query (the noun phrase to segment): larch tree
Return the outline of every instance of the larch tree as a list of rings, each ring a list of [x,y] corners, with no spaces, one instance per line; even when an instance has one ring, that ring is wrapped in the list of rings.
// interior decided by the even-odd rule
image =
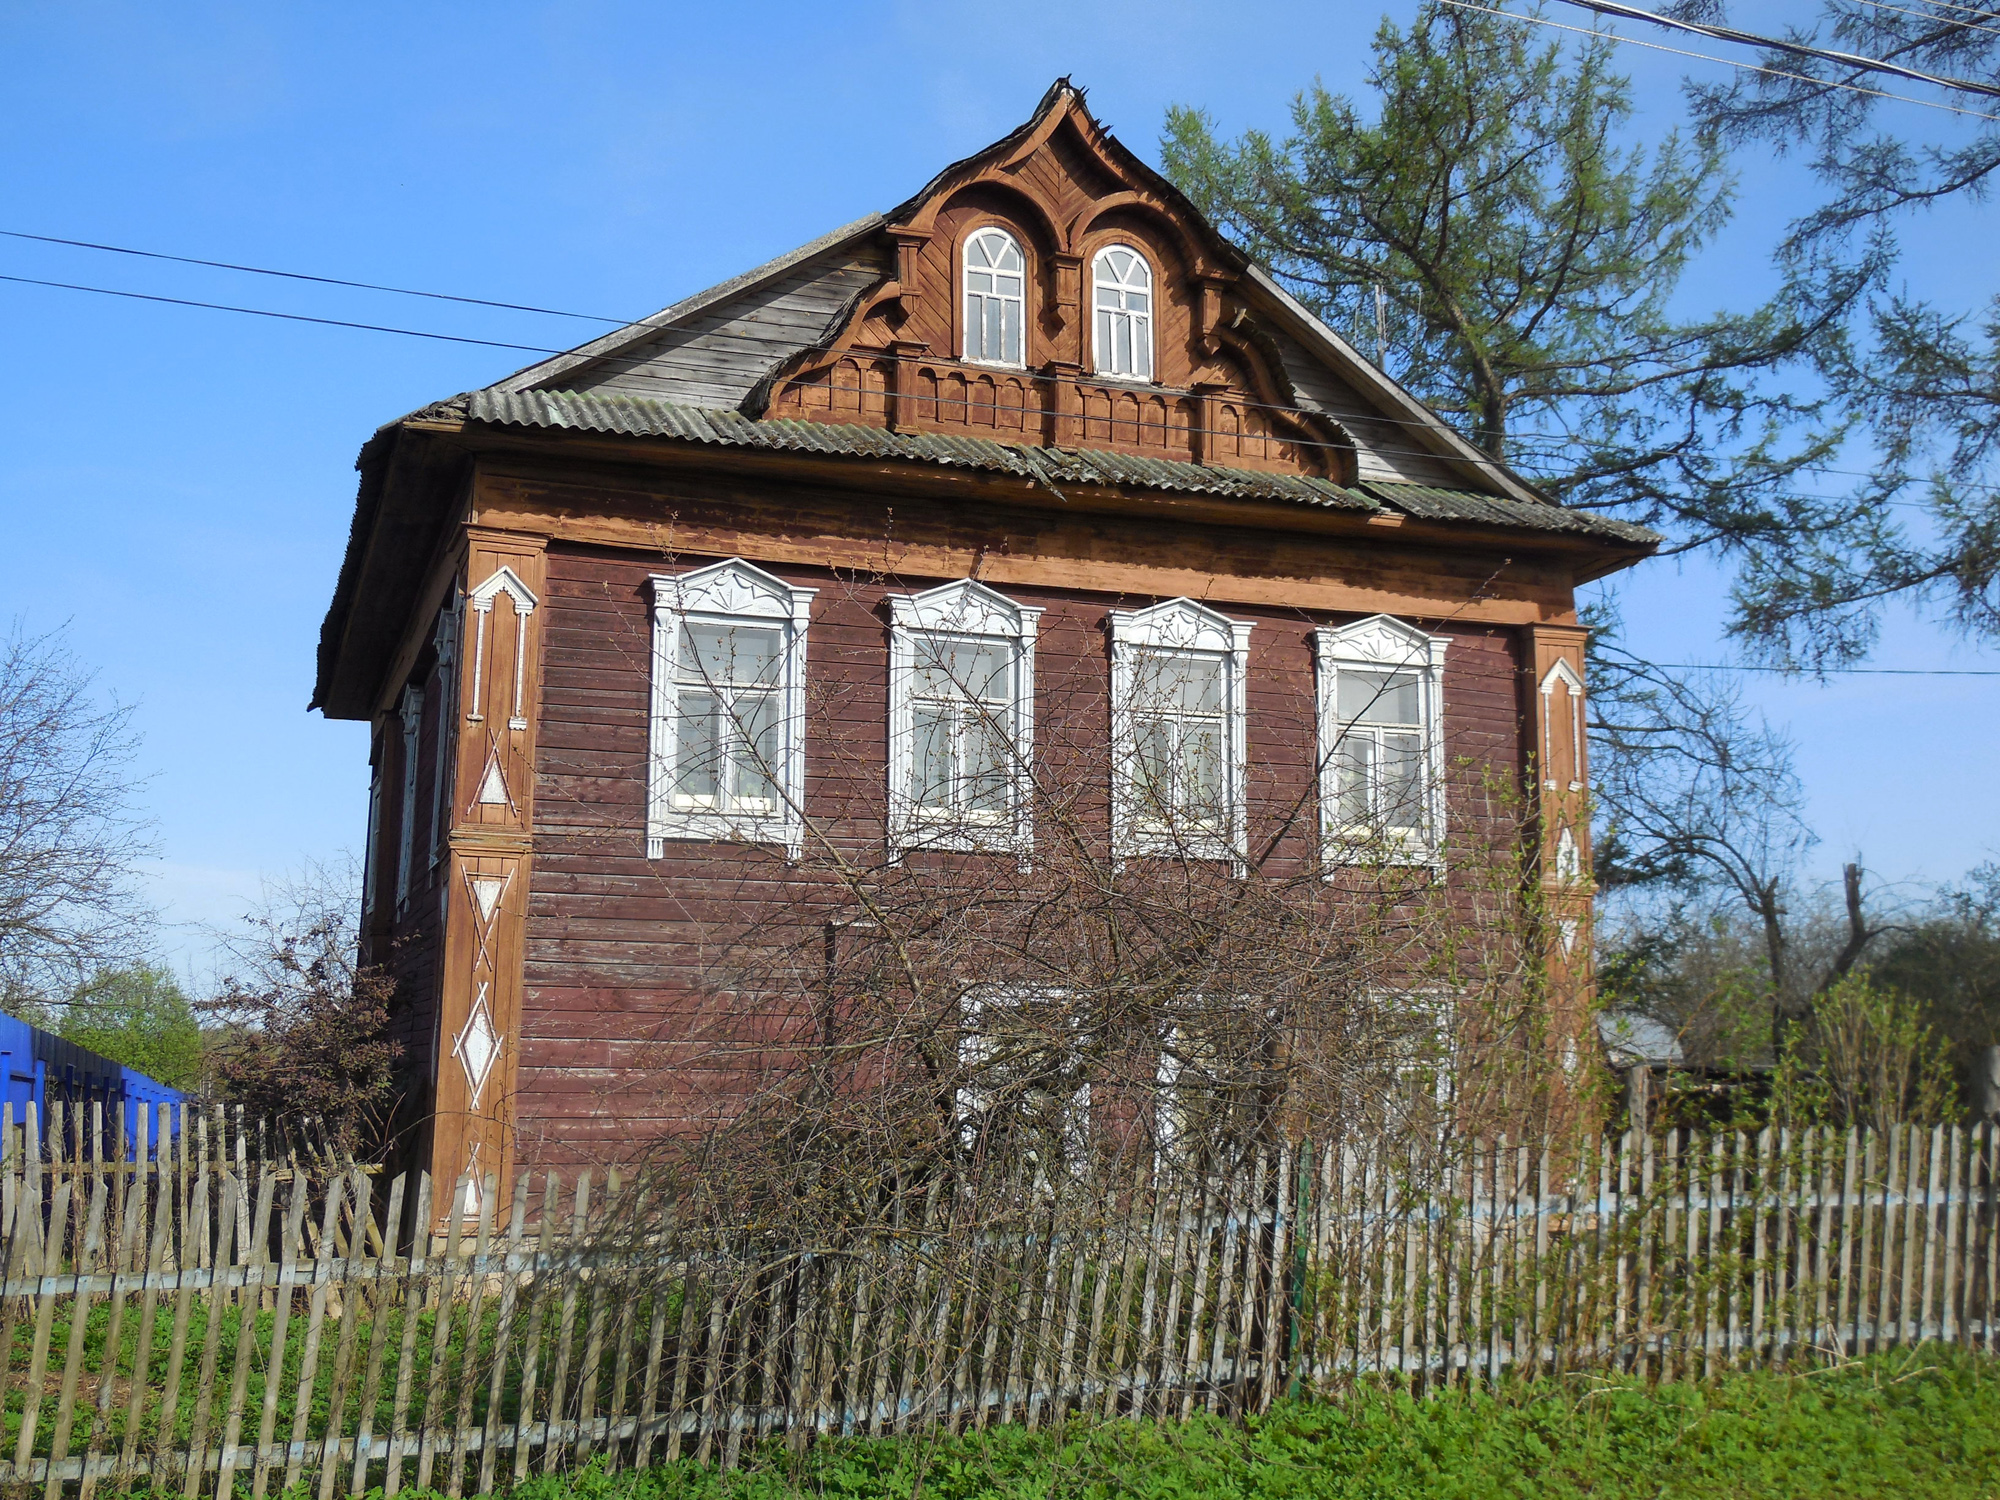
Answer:
[[[1520,23],[1428,4],[1405,31],[1386,21],[1373,40],[1372,99],[1364,104],[1314,85],[1293,101],[1291,134],[1280,141],[1258,131],[1225,141],[1208,115],[1184,107],[1170,111],[1162,143],[1166,171],[1240,246],[1334,327],[1347,330],[1411,391],[1555,499],[1663,528],[1670,550],[1721,549],[1764,571],[1783,570],[1827,547],[1867,546],[1873,522],[1865,506],[1814,498],[1798,477],[1837,450],[1842,428],[1788,377],[1844,306],[1836,288],[1812,303],[1787,290],[1748,310],[1685,317],[1676,304],[1684,274],[1730,219],[1733,186],[1714,132],[1669,133],[1651,149],[1628,140],[1633,106],[1627,81],[1611,69],[1607,42],[1540,46]]]
[[[2000,106],[1988,91],[2000,82],[2000,26],[1989,9],[1929,0],[1824,0],[1818,23],[1788,37],[1893,62],[1943,79],[1939,87],[1892,82],[1840,65],[1775,50],[1732,84],[1690,87],[1698,118],[1718,138],[1804,158],[1827,192],[1822,204],[1790,226],[1778,258],[1801,302],[1815,303],[1826,328],[1811,350],[1828,388],[1864,424],[1874,452],[1851,503],[1877,517],[1865,546],[1817,545],[1801,566],[1788,568],[1754,557],[1740,581],[1738,631],[1780,660],[1813,668],[1856,659],[1872,648],[1884,607],[1898,600],[1937,611],[1974,640],[2000,641],[2000,292],[1984,259],[1983,305],[1946,305],[1892,279],[1900,260],[1899,230],[1952,201],[1983,203],[2000,175]],[[1894,106],[1898,129],[1882,126],[1883,89],[1915,94],[1941,111]],[[1721,19],[1717,0],[1698,0],[1675,9],[1695,19]]]

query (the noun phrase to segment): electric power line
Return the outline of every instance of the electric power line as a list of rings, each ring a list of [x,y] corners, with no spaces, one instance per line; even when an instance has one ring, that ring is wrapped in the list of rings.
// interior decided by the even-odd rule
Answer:
[[[1906,669],[1850,667],[1830,667],[1813,670],[1777,666],[1725,663],[1676,663],[1652,662],[1634,657],[1645,665],[1665,670],[1770,673],[1798,677],[1842,675],[1860,675],[2000,677],[2000,669]]]
[[[1904,6],[1889,4],[1884,0],[1858,0],[1874,9],[1890,12],[1962,30],[1985,33],[2000,36],[2000,28],[1982,25],[1977,22],[1957,20],[1938,15],[1935,11],[1917,11]],[[2000,19],[1987,12],[1973,11],[1969,13],[1992,19]],[[1962,9],[1955,6],[1947,8]]]
[[[163,252],[1,229],[0,236],[248,274],[415,297],[622,326],[641,320],[606,317],[454,294],[413,289],[178,255]]]
[[[1751,46],[1866,72],[1881,73],[1958,92],[2000,99],[2000,84],[1935,74],[1891,61],[1768,36],[1716,24],[1684,20],[1655,13],[1617,0],[1562,0],[1568,4],[1617,19],[1635,20],[1668,29],[1730,43]]]
[[[1704,54],[1606,31],[1569,25],[1548,19],[1475,4],[1468,0],[1443,0],[1456,8],[1523,23],[1541,25],[1569,33],[1694,59],[1823,87],[1936,109],[1984,121],[2000,122],[2000,116],[1937,101],[1927,100],[1837,80],[1824,79],[1710,54]]]
[[[12,275],[0,274],[0,282],[84,292],[206,310],[215,310],[280,320],[346,328],[523,352],[557,354],[568,352],[515,343],[248,307]]]

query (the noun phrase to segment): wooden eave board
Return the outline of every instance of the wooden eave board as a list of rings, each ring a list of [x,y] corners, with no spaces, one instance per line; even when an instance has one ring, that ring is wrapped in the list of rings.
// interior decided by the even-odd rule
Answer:
[[[350,540],[351,570],[344,566],[341,587],[324,628],[320,670],[312,703],[329,718],[370,720],[376,711],[382,672],[394,657],[412,623],[407,619],[439,549],[451,543],[451,522],[464,501],[469,456],[452,431],[435,426],[401,432],[375,477],[376,497],[366,534]]]

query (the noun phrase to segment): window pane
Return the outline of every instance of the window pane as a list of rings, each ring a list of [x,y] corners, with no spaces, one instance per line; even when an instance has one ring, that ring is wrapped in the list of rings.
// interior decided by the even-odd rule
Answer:
[[[1379,816],[1383,826],[1399,828],[1421,828],[1423,824],[1423,749],[1421,737],[1413,734],[1392,733],[1384,736]]]
[[[1223,781],[1224,758],[1221,726],[1214,724],[1189,726],[1184,732],[1181,744],[1182,758],[1181,772],[1182,810],[1206,821],[1220,820],[1225,804]]]
[[[1017,245],[1009,238],[997,238],[1000,249],[995,262],[1001,269],[1018,271],[1023,268],[1023,259]]]
[[[1370,810],[1369,786],[1373,776],[1376,746],[1373,736],[1364,731],[1351,731],[1344,735],[1336,756],[1339,814],[1342,823],[1353,825],[1365,824],[1369,820]]]
[[[712,805],[717,788],[717,748],[715,727],[719,704],[715,696],[706,692],[684,691],[679,695],[676,728],[676,753],[673,789],[675,797],[699,801],[702,805]]]
[[[1004,721],[990,709],[971,707],[966,710],[962,738],[964,806],[969,811],[997,816],[1005,813],[1009,804],[1011,752]]]
[[[915,708],[913,723],[912,797],[922,807],[945,809],[951,806],[950,709],[920,702]]]
[[[915,643],[916,669],[914,691],[917,697],[957,701],[975,699],[1001,705],[1012,705],[1013,649],[1006,642],[958,639],[938,636],[918,636]]]
[[[731,792],[740,811],[775,811],[777,798],[775,778],[779,745],[776,698],[774,694],[747,694],[737,697],[734,707],[735,744],[731,758]]]
[[[1021,358],[1020,302],[1012,299],[1001,302],[1003,317],[1003,329],[998,358],[1009,363],[1019,363]]]
[[[1173,759],[1172,728],[1171,723],[1154,719],[1142,719],[1135,726],[1135,757],[1134,780],[1144,814],[1158,818],[1171,808],[1171,767]]]
[[[777,682],[781,631],[775,628],[723,625],[684,620],[681,627],[677,671],[680,681],[718,685],[733,684],[768,686]]]
[[[1153,374],[1152,363],[1152,354],[1149,322],[1140,321],[1135,324],[1135,356],[1132,374],[1144,379],[1151,379]]]
[[[1151,651],[1137,661],[1138,689],[1147,703],[1188,712],[1212,714],[1222,712],[1223,663],[1218,658],[1187,656]]]
[[[1338,718],[1347,723],[1416,725],[1420,723],[1418,678],[1412,674],[1357,671],[1341,668],[1338,675]]]

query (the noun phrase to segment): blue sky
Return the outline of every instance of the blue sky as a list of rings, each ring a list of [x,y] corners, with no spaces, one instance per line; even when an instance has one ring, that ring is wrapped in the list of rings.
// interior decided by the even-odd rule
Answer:
[[[1205,106],[1225,128],[1282,127],[1288,97],[1316,75],[1338,90],[1359,87],[1380,4],[1067,3],[700,6],[620,4],[85,4],[9,5],[0,16],[0,227],[616,316],[639,316],[909,193],[939,167],[1017,125],[1055,75],[1071,73],[1124,141],[1150,159],[1169,103]],[[317,632],[347,534],[357,447],[376,426],[430,400],[490,382],[530,356],[0,284],[0,614],[39,629],[67,624],[72,646],[136,712],[163,857],[148,876],[172,923],[168,948],[199,968],[202,924],[228,922],[267,878],[360,844],[366,780],[364,729],[306,713]],[[1826,865],[1854,855],[1912,891],[2000,853],[2000,815],[1974,782],[2000,727],[2000,680],[1860,677],[1821,685],[1749,678],[1749,695],[1796,735]],[[541,345],[577,342],[595,325],[291,284],[0,240],[0,271]],[[1723,578],[1701,561],[1651,564],[1621,585],[1631,645],[1662,660],[1722,661]],[[1807,192],[1795,166],[1762,158],[1743,162],[1745,211],[1685,292],[1691,308],[1748,299],[1768,278],[1764,247]],[[1989,292],[1990,214],[1965,205],[1935,215],[1912,240],[1911,282],[1970,304]],[[1878,666],[2000,666],[1914,617],[1894,618]],[[1680,60],[1626,48],[1648,135],[1677,119]],[[1931,131],[1946,117],[1898,106],[1893,123]],[[1762,25],[1806,10],[1788,3],[1759,8]]]

